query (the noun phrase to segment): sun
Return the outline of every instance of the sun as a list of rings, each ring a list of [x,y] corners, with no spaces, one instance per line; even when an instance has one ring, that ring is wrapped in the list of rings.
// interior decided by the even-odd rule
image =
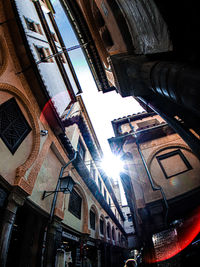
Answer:
[[[105,171],[108,176],[113,178],[114,179],[118,179],[120,172],[122,172],[124,169],[124,164],[122,160],[118,157],[110,153],[111,154],[106,154],[103,158],[102,163],[101,161],[101,166],[104,171]]]

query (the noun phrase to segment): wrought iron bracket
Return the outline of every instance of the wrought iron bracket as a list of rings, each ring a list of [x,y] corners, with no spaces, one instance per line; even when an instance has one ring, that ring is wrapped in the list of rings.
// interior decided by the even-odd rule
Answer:
[[[47,197],[57,192],[64,192],[63,190],[57,190],[53,191],[44,191],[42,196],[42,200]],[[65,190],[65,195],[67,193],[71,193],[69,191]]]

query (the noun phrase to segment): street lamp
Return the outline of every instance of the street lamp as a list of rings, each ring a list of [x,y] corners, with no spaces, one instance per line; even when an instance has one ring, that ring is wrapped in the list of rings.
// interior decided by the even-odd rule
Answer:
[[[67,175],[69,176],[67,176],[60,178],[60,189],[52,191],[44,191],[42,196],[42,200],[47,197],[54,193],[59,192],[63,192],[64,194],[71,193],[73,189],[75,183],[71,176]]]

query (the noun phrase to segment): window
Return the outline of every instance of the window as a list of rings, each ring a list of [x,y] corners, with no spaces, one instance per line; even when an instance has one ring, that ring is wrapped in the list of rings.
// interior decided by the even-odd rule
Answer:
[[[44,62],[48,62],[48,60],[46,58],[45,52],[43,47],[36,47],[37,52],[40,60],[42,60]]]
[[[110,238],[110,226],[108,222],[107,227],[107,237]]]
[[[12,154],[16,153],[15,152],[31,130],[31,128],[26,120],[17,103],[15,99],[16,98],[11,98],[11,99],[7,101],[0,105],[0,136],[3,141]]]
[[[40,24],[36,24],[35,27],[36,25],[37,31],[38,33],[43,34],[42,31]]]
[[[98,186],[101,193],[102,191],[102,184],[100,178],[98,176]]]
[[[132,218],[131,214],[127,214],[128,218],[128,222],[132,222]]]
[[[81,211],[82,199],[75,190],[72,190],[72,194],[71,192],[70,196],[68,210],[76,217],[79,219],[81,219]]]
[[[96,178],[96,171],[93,164],[92,159],[90,162],[90,173],[94,181]]]
[[[103,235],[104,235],[104,223],[103,219],[100,219],[100,234]]]
[[[139,130],[140,129],[144,129],[152,127],[160,124],[158,120],[156,119],[149,119],[151,120],[147,120],[142,122],[137,123],[138,129]]]
[[[115,240],[115,231],[113,226],[112,229],[112,239]]]
[[[35,23],[35,22],[27,18],[24,18],[28,29],[34,32],[41,34],[43,34],[41,28],[40,24],[39,23]]]
[[[83,161],[84,161],[85,157],[85,153],[86,151],[84,146],[80,138],[79,137],[78,146],[77,144],[77,149]]]
[[[31,20],[27,18],[25,18],[25,21],[28,29],[32,31],[37,32],[37,29],[36,29],[34,21]]]
[[[107,202],[107,192],[105,188],[104,189],[104,197]]]
[[[173,151],[156,157],[161,168],[164,174],[167,179],[185,172],[192,169],[191,165],[190,164],[180,149]],[[174,164],[175,163],[177,164]]]
[[[57,37],[55,33],[51,32],[52,39],[56,42],[58,42],[58,41]]]
[[[51,58],[47,58],[51,55],[50,54],[49,48],[39,47],[40,46],[35,46],[39,59],[44,62],[53,62],[53,59]]]
[[[90,228],[94,230],[95,230],[95,214],[91,209],[90,211]]]
[[[94,168],[92,171],[92,176],[95,181],[96,175],[96,170]]]
[[[109,207],[111,207],[111,200],[109,196]]]

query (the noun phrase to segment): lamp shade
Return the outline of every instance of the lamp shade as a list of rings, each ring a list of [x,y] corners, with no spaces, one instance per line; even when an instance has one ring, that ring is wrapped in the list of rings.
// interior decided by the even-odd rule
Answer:
[[[73,189],[75,183],[71,176],[66,176],[61,178],[60,179],[60,191],[64,193],[64,194],[71,193]]]

